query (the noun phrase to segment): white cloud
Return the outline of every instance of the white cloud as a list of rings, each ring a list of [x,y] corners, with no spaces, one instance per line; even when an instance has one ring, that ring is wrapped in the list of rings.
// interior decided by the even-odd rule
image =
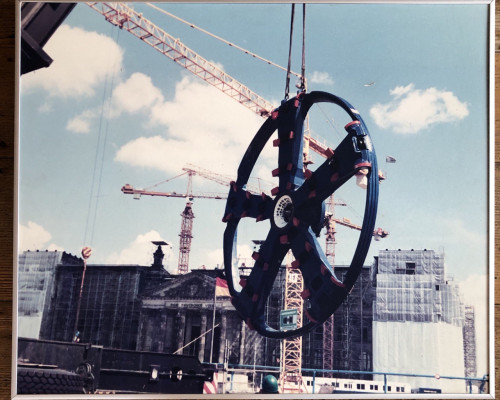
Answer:
[[[248,266],[253,267],[254,261],[252,258],[253,250],[250,246],[246,245],[237,245],[237,256],[239,260],[239,265],[244,263]],[[217,266],[218,265],[220,269],[224,266],[223,259],[223,249],[219,248],[211,251],[206,254],[206,266],[210,268]]]
[[[60,247],[53,243],[47,244],[52,238],[52,235],[44,228],[40,225],[32,221],[28,221],[27,225],[19,225],[19,250],[20,252],[28,250],[39,250],[46,249],[52,251],[57,250],[59,251],[64,250]]]
[[[406,94],[407,94],[414,89],[414,84],[410,84],[406,86],[398,86],[390,91],[390,94],[396,99],[397,99]]]
[[[308,79],[310,83],[316,83],[320,84],[333,85],[334,82],[332,78],[329,74],[328,72],[313,71],[309,78]]]
[[[463,220],[458,218],[454,219],[440,218],[438,222],[442,223],[442,229],[443,235],[453,238],[453,241],[459,243],[467,243],[469,248],[477,250],[481,249],[483,250],[481,260],[484,264],[487,248],[487,241],[486,224],[484,227],[485,231],[481,233],[478,232],[469,228]]]
[[[84,111],[75,117],[68,121],[66,128],[68,130],[77,133],[89,133],[92,120],[97,116],[96,111],[88,109]]]
[[[42,113],[47,113],[53,110],[53,107],[51,103],[47,101],[43,103],[42,103],[38,109],[39,112]]]
[[[164,100],[162,93],[153,83],[150,77],[142,73],[137,72],[131,75],[128,80],[119,84],[114,90],[112,96],[111,116],[115,117],[119,115],[123,112],[134,113],[147,110],[156,103],[165,101]]]
[[[155,136],[151,137],[141,137],[131,141],[120,148],[116,153],[115,160],[126,163],[133,166],[150,168],[172,173],[172,170],[179,171],[183,163],[172,166],[172,160],[175,159],[175,162],[179,162],[177,156],[181,155],[189,150],[189,145],[185,142],[174,140],[167,140],[160,136]]]
[[[391,101],[385,104],[377,103],[370,109],[370,114],[378,126],[385,129],[390,129],[397,133],[409,134],[416,133],[437,123],[447,123],[461,120],[470,114],[466,103],[460,101],[452,92],[430,88],[423,90],[415,88],[413,83],[406,86],[398,86],[389,92],[393,98]]]
[[[176,86],[175,96],[172,101],[161,101],[158,95],[150,97],[154,103],[151,108],[150,122],[152,127],[158,127],[165,130],[163,135],[157,135],[149,138],[143,137],[131,141],[120,148],[116,155],[116,160],[132,165],[158,169],[170,173],[178,173],[183,164],[192,163],[214,171],[236,171],[237,166],[251,140],[263,122],[261,118],[216,89],[204,83],[188,78],[183,78]]]
[[[115,74],[119,72],[122,66],[123,51],[109,36],[87,31],[80,28],[62,25],[47,43],[44,49],[54,61],[49,67],[32,72],[23,76],[21,80],[21,89],[43,89],[51,96],[67,98],[93,95],[96,85],[104,81],[108,74]]]
[[[106,259],[106,263],[117,264],[127,264],[150,265],[153,263],[153,254],[156,248],[152,241],[157,241],[164,240],[158,232],[154,230],[152,230],[144,234],[139,234],[134,241],[128,244],[127,247],[118,252],[110,254]],[[164,267],[167,267],[171,251],[171,246],[163,246],[163,251],[165,255],[163,262]]]

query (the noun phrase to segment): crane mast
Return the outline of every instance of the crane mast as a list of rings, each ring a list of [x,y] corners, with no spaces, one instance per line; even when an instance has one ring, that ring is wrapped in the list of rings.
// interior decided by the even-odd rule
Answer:
[[[191,243],[193,236],[192,232],[194,215],[192,208],[192,200],[196,198],[224,200],[228,198],[226,194],[210,194],[206,193],[198,194],[194,194],[192,190],[192,176],[198,174],[195,170],[186,168],[184,173],[176,177],[178,177],[187,173],[188,179],[186,193],[166,192],[152,191],[145,189],[135,189],[132,185],[128,184],[124,185],[121,190],[125,194],[133,195],[135,199],[140,199],[141,194],[142,195],[166,197],[183,198],[187,199],[185,207],[181,214],[181,227],[179,235],[180,239],[179,244],[178,274],[186,274],[189,270],[189,259],[191,248]],[[210,177],[211,172],[206,169],[203,176],[206,178]],[[225,186],[229,185],[225,182]]]
[[[178,272],[180,274],[184,274],[188,273],[189,269],[189,258],[191,246],[191,241],[193,237],[192,232],[194,214],[192,210],[192,201],[187,201],[184,211],[181,214],[182,220],[181,225],[179,249]]]

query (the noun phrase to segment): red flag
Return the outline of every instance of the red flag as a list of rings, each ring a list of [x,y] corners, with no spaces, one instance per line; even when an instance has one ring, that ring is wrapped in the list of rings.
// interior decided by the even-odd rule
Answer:
[[[216,280],[216,284],[215,295],[218,296],[226,297],[230,297],[227,281],[221,278],[217,277]]]
[[[217,392],[218,379],[218,375],[217,372],[214,372],[213,379],[212,381],[208,381],[204,382],[203,393],[204,394],[216,394]]]

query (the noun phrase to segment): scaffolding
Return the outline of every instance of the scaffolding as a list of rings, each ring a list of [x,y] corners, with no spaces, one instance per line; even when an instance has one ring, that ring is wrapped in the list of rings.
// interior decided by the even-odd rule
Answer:
[[[38,338],[41,325],[42,316],[44,312],[47,312],[54,288],[54,277],[57,265],[64,263],[74,265],[79,265],[83,262],[81,259],[65,252],[51,251],[25,251],[19,255],[18,262],[18,308],[19,336]]]
[[[194,214],[192,210],[192,202],[188,201],[183,212],[181,214],[182,220],[181,225],[179,251],[179,255],[178,270],[179,274],[186,274],[189,269],[189,258],[191,245],[192,235],[192,229]]]
[[[464,346],[465,377],[475,377],[477,373],[476,348],[475,325],[475,312],[474,307],[470,305],[466,305],[464,308],[465,310],[464,312],[465,316],[463,330]]]
[[[464,335],[464,306],[461,300],[458,285],[445,274],[444,254],[429,250],[412,250],[388,250],[380,251],[372,269],[376,291],[373,312],[373,369],[393,372],[410,369],[417,374],[424,374],[431,370],[437,374],[462,376],[465,370]],[[404,379],[414,387],[429,387],[438,388],[444,392],[456,393],[464,391],[463,382],[416,378]]]
[[[358,279],[349,296],[337,310],[334,314],[335,322],[333,352],[333,359],[334,369],[339,369],[351,371],[372,371],[372,337],[371,333],[372,329],[372,305],[374,298],[374,291],[371,280],[369,267],[364,267]],[[337,266],[336,271],[337,277],[343,279],[348,270],[348,266]],[[356,375],[351,378],[358,378]]]
[[[336,231],[335,212],[335,204],[334,195],[332,194],[326,204],[327,209],[326,212],[331,216],[327,220],[325,246],[325,255],[333,270],[335,265],[335,250],[336,240],[335,235]],[[334,316],[333,314],[323,323],[323,369],[328,370],[332,370],[334,367]],[[327,372],[326,376],[331,376],[333,375]]]
[[[431,250],[386,250],[380,251],[376,265],[376,300],[374,308],[374,321],[426,322],[444,322],[463,327],[464,319],[463,305],[460,298],[458,285],[454,284],[453,279],[445,277],[444,256]]]
[[[282,393],[298,393],[302,392],[303,385],[302,378],[302,337],[300,336],[290,339],[284,339],[282,344],[283,348],[280,375],[280,385]],[[303,319],[303,300],[301,296],[303,289],[303,280],[302,275],[299,270],[292,268],[287,264],[286,272],[285,305],[284,309],[297,309],[297,327],[301,327]]]

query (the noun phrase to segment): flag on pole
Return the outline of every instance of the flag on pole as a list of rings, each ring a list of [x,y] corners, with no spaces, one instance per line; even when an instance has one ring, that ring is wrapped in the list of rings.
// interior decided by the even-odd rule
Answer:
[[[216,394],[217,392],[218,378],[218,373],[214,372],[212,381],[205,381],[204,383],[203,390],[203,394]]]
[[[216,279],[216,283],[215,296],[220,297],[230,297],[227,281],[221,278],[217,277]]]

